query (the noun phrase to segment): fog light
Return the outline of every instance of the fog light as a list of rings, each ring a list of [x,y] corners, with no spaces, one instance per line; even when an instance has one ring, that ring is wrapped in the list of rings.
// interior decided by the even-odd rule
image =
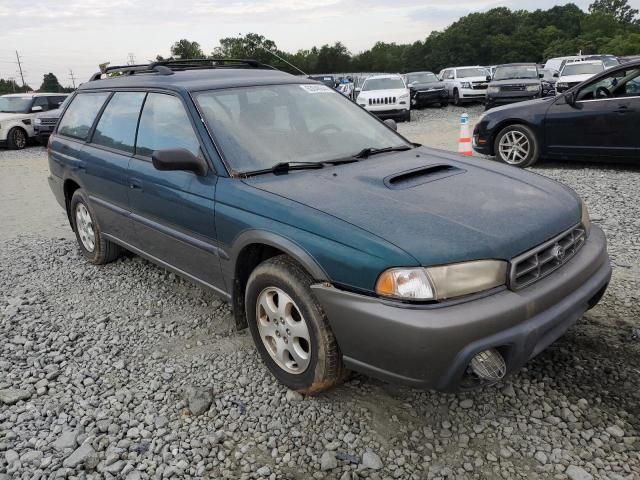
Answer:
[[[472,358],[470,366],[474,374],[484,380],[497,381],[503,378],[506,373],[506,364],[501,354],[496,349],[488,349],[477,354]]]

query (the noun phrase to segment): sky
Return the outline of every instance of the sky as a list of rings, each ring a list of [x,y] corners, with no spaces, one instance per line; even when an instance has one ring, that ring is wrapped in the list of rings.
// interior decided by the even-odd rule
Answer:
[[[206,53],[210,53],[221,38],[255,32],[275,41],[279,49],[290,51],[341,41],[354,53],[370,48],[377,41],[408,43],[426,38],[432,30],[441,30],[462,16],[500,6],[516,9],[545,9],[570,2],[554,0],[321,0],[205,0],[63,0],[0,0],[0,78],[15,78],[20,81],[16,59],[16,49],[20,56],[26,82],[34,88],[39,88],[44,73],[53,72],[64,86],[71,85],[71,70],[77,84],[86,81],[102,62],[110,61],[112,65],[126,64],[130,53],[138,64],[154,59],[157,54],[168,56],[170,47],[175,41],[184,38],[199,42]],[[591,0],[574,0],[575,4],[586,10]],[[629,0],[630,6],[640,9],[640,0]]]

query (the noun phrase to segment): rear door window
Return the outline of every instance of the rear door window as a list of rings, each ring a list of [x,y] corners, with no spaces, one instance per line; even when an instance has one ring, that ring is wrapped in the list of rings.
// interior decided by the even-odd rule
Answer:
[[[188,115],[181,100],[176,96],[165,94],[149,93],[145,102],[140,120],[136,147],[136,154],[144,156],[151,156],[154,150],[183,148],[190,151],[196,156],[200,154],[200,145],[197,137],[193,129]]]
[[[144,101],[145,93],[139,92],[118,92],[113,95],[105,109],[97,125],[93,138],[92,143],[119,150],[129,153],[133,153],[134,149],[136,129],[140,113],[140,109]]]
[[[86,140],[97,116],[104,103],[110,95],[110,92],[98,92],[96,93],[86,93],[78,94],[71,102],[60,122],[57,133],[81,140]]]

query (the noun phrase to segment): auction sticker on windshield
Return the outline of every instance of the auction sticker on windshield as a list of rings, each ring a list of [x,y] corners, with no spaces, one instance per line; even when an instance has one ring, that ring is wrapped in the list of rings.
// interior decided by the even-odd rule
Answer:
[[[310,84],[308,85],[300,85],[301,88],[309,93],[315,94],[318,93],[328,93],[332,92],[332,89],[324,85],[318,85]]]

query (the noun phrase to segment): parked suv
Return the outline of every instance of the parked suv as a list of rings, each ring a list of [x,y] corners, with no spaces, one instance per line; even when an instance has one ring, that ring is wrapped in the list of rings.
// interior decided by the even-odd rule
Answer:
[[[405,75],[405,81],[410,90],[411,106],[417,108],[429,105],[435,105],[440,107],[448,104],[448,93],[443,82],[442,82],[431,72],[412,72]]]
[[[604,63],[600,60],[594,60],[590,61],[584,61],[568,63],[563,67],[559,74],[556,75],[557,79],[556,88],[557,93],[561,93],[575,86],[605,70]]]
[[[449,96],[455,105],[459,105],[464,102],[475,101],[484,101],[490,77],[489,71],[480,66],[474,66],[472,67],[466,67],[448,68],[441,71],[439,76],[446,86]]]
[[[122,75],[102,79],[100,72],[81,86],[68,105],[50,141],[50,186],[75,231],[80,251],[89,262],[102,264],[116,259],[123,247],[218,293],[232,304],[238,327],[248,326],[261,358],[275,377],[289,388],[313,395],[342,381],[348,368],[413,386],[452,390],[494,383],[546,348],[601,298],[611,273],[603,231],[590,223],[586,207],[572,190],[547,178],[496,163],[482,162],[415,145],[328,86],[267,68],[254,61],[179,61],[106,69]]]
[[[497,159],[515,166],[524,167],[530,166],[541,158],[614,160],[625,160],[638,163],[640,156],[640,136],[637,129],[640,124],[640,60],[613,67],[553,98],[545,98],[497,108],[485,113],[478,121],[473,132],[473,145],[475,150],[485,155],[495,155]],[[580,63],[567,64],[566,68],[580,65]]]
[[[533,99],[542,96],[542,91],[541,80],[542,76],[538,70],[536,64],[530,63],[515,63],[497,66],[493,77],[488,85],[485,105],[487,110],[495,106]]]
[[[57,109],[68,95],[60,94],[36,93],[23,93],[21,94],[11,94],[0,96],[0,146],[5,146],[10,149],[22,149],[26,147],[29,140],[35,136],[34,123],[34,119],[37,113]]]
[[[34,135],[37,141],[42,145],[46,145],[50,134],[54,131],[60,116],[65,106],[65,102],[67,102],[70,97],[66,97],[62,104],[57,108],[37,113],[33,118]]]
[[[359,105],[380,118],[389,118],[404,121],[410,121],[410,93],[404,80],[401,75],[376,75],[367,78],[364,82],[356,101]]]

